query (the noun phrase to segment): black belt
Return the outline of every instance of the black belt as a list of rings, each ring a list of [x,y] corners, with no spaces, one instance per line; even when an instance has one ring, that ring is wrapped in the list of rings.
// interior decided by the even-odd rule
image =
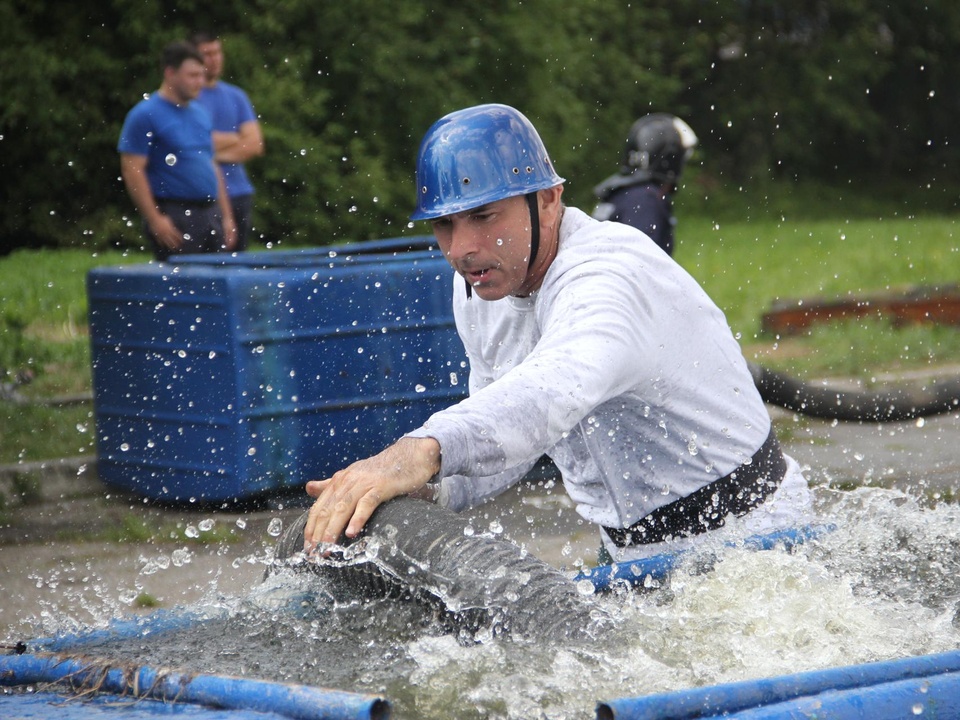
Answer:
[[[603,528],[617,547],[658,543],[666,540],[692,536],[723,527],[729,514],[740,517],[762,504],[780,486],[786,471],[786,462],[772,427],[769,436],[750,461],[728,475],[703,487],[687,496],[676,500],[655,510],[628,528]]]
[[[177,198],[163,197],[161,198],[157,198],[157,203],[173,204],[187,208],[206,208],[212,206],[216,203],[216,199],[202,199],[198,200],[194,199],[187,199]]]

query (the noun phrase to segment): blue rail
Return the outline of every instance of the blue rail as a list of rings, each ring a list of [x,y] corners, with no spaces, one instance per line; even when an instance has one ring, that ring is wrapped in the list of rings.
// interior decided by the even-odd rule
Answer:
[[[638,560],[605,565],[583,571],[573,579],[578,582],[584,580],[591,582],[597,592],[609,591],[619,583],[625,583],[633,587],[641,586],[650,580],[661,581],[682,562],[688,553],[683,552],[661,554]],[[751,536],[739,543],[725,543],[730,547],[741,545],[750,549],[767,550],[780,546],[788,550],[794,546],[818,537],[834,528],[829,525],[809,525],[801,528],[782,530],[760,535]]]
[[[390,713],[389,703],[379,697],[307,686],[221,676],[161,671],[148,667],[111,666],[102,661],[56,655],[0,655],[0,685],[13,686],[19,685],[56,684],[79,690],[112,693],[130,699],[149,699],[198,705],[229,710],[252,710],[294,720],[386,720]]]
[[[719,717],[742,720],[781,720],[789,718],[817,718],[821,720],[900,720],[916,717],[945,719],[960,717],[960,652],[953,652],[829,669],[604,702],[597,706],[597,720],[713,720]]]

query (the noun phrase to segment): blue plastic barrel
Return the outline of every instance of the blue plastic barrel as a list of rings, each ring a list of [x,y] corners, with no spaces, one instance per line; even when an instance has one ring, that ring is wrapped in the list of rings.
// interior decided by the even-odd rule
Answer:
[[[328,249],[257,258],[267,253],[206,257],[204,261],[94,268],[87,278],[99,477],[107,484],[150,498],[174,502],[235,500],[301,487],[309,479],[324,477],[356,459],[377,452],[435,412],[467,396],[467,365],[451,311],[452,269],[429,243],[401,252],[384,240],[379,252],[365,253]]]

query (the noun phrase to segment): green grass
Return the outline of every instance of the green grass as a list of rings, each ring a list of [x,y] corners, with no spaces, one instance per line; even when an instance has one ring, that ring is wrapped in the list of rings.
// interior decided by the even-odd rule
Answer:
[[[777,185],[761,188],[708,188],[694,179],[677,197],[677,260],[697,278],[722,309],[750,359],[802,377],[849,376],[868,378],[879,373],[956,362],[960,355],[960,328],[923,326],[896,328],[876,320],[817,326],[798,337],[767,337],[760,332],[761,317],[775,300],[848,297],[920,285],[951,284],[960,281],[960,215],[953,209],[958,189],[885,186],[879,189],[827,188],[820,185]],[[86,317],[85,275],[91,267],[148,261],[146,254],[113,252],[93,254],[80,250],[19,252],[0,260],[0,381],[10,381],[1,371],[30,371],[35,379],[19,389],[26,397],[43,398],[91,391],[90,356]],[[0,464],[93,453],[94,449],[93,409],[89,404],[54,408],[0,401]]]
[[[189,533],[183,521],[168,521],[158,525],[152,523],[138,515],[128,514],[101,532],[100,537],[104,541],[116,543],[148,543],[159,544],[163,543],[205,545],[239,542],[239,537],[231,528],[215,525],[209,529],[201,530],[195,527]]]
[[[90,363],[85,282],[87,272],[94,267],[147,261],[150,257],[141,253],[118,252],[94,253],[72,249],[64,250],[20,251],[0,259],[0,372],[30,371],[36,376],[33,382],[22,389],[25,394],[44,397],[90,390]]]
[[[960,217],[934,216],[921,218],[885,220],[850,219],[788,222],[766,219],[743,223],[717,223],[697,217],[681,224],[676,259],[688,269],[725,311],[732,328],[746,336],[758,335],[761,316],[774,300],[817,297],[831,299],[906,288],[913,285],[956,283],[960,276]]]
[[[45,399],[87,393],[91,391],[91,377],[85,284],[86,272],[93,267],[147,261],[149,256],[122,252],[92,254],[81,250],[44,250],[40,251],[20,251],[0,259],[0,383],[14,383],[17,375],[29,373],[33,380],[16,388],[19,394],[29,399]],[[67,405],[55,408],[30,404],[22,405],[0,400],[0,463],[24,462],[94,453],[93,409],[90,404]]]
[[[780,338],[761,334],[761,318],[777,300],[842,299],[921,286],[957,284],[960,279],[960,216],[955,209],[956,190],[887,187],[854,195],[851,189],[783,185],[749,193],[731,189],[707,202],[705,192],[697,185],[678,194],[677,260],[694,275],[724,311],[748,358],[803,377],[832,375],[868,378],[876,373],[954,362],[960,357],[960,328],[929,325],[898,328],[877,320],[855,321],[816,326],[798,337]]]

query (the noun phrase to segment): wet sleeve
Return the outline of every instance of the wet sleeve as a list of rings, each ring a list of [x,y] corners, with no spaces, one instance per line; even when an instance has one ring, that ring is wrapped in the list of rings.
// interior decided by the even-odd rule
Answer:
[[[516,467],[494,476],[482,477],[468,477],[460,475],[450,476],[442,479],[438,504],[456,512],[460,512],[477,506],[501,494],[514,485],[533,467],[534,462],[527,465]]]

